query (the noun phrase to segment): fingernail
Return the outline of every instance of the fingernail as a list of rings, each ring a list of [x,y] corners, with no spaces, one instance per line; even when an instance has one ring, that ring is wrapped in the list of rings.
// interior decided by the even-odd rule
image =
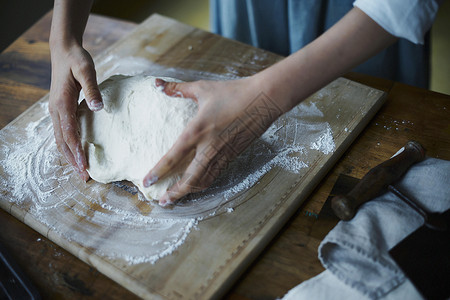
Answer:
[[[165,86],[167,82],[159,78],[156,78],[155,80],[155,84],[157,87],[164,86]]]
[[[98,111],[102,109],[103,107],[103,102],[98,100],[87,101],[89,108],[93,111]]]
[[[171,202],[171,201],[169,196],[167,192],[166,194],[163,195],[159,201],[159,205],[162,207],[166,207],[174,203]]]
[[[144,187],[148,187],[152,185],[158,181],[158,176],[152,175],[150,176],[144,180]]]

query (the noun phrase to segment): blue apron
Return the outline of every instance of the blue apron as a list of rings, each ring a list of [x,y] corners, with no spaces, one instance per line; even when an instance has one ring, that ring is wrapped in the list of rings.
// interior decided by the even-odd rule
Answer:
[[[342,18],[347,12],[353,8],[353,0],[218,0],[210,0],[210,8],[211,28],[215,33],[285,56],[297,51],[312,41]],[[417,45],[405,39],[399,39],[396,43],[357,67],[353,71],[389,79],[424,88],[428,88],[429,82],[429,34],[426,35],[424,45]]]

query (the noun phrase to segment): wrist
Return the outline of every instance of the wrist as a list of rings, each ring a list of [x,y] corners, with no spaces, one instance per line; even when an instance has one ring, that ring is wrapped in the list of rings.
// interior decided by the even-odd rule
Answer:
[[[68,49],[74,46],[82,46],[82,32],[77,34],[76,30],[72,30],[70,26],[65,22],[58,19],[54,19],[51,26],[49,41],[49,45],[51,50],[58,49]]]
[[[92,0],[55,0],[49,42],[51,48],[70,48],[74,46],[82,46],[82,39],[89,14],[90,8],[92,4]]]
[[[254,90],[258,91],[258,94],[262,93],[273,101],[283,113],[287,112],[299,102],[298,97],[294,97],[293,91],[297,90],[293,86],[293,79],[284,72],[284,67],[281,67],[279,62],[274,65],[248,78],[253,82],[251,84]]]
[[[81,38],[77,38],[73,36],[67,35],[63,35],[59,34],[53,35],[51,33],[49,41],[50,51],[54,51],[57,49],[62,49],[67,50],[74,47],[74,46],[79,47],[81,47],[82,43],[82,39]]]

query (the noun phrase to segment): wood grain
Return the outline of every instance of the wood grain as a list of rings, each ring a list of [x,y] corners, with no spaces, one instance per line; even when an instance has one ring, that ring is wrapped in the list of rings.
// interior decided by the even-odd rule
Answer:
[[[197,299],[206,299],[223,295],[235,281],[237,277],[256,257],[279,230],[366,125],[383,103],[383,92],[340,78],[305,101],[307,105],[316,105],[324,115],[316,117],[318,122],[327,122],[332,130],[336,150],[331,153],[323,153],[316,150],[308,152],[301,158],[309,165],[296,175],[279,168],[274,168],[259,180],[258,184],[232,198],[234,203],[234,212],[230,214],[213,211],[215,216],[202,219],[197,225],[198,229],[190,232],[183,244],[172,254],[162,258],[156,264],[144,263],[133,265],[121,259],[110,258],[101,254],[103,243],[120,243],[119,235],[127,229],[120,224],[114,226],[90,222],[91,214],[101,207],[88,199],[95,196],[89,190],[97,190],[79,180],[49,182],[53,197],[65,198],[60,193],[70,194],[67,205],[56,206],[49,212],[51,223],[44,222],[42,213],[36,213],[34,202],[44,200],[22,199],[5,189],[0,205],[16,217],[139,296],[150,299],[164,298]],[[281,58],[272,54],[198,30],[161,16],[154,15],[127,36],[102,53],[96,59],[99,78],[122,58],[145,58],[166,69],[191,70],[208,74],[230,74],[240,77],[251,75]],[[35,105],[11,123],[3,131],[5,144],[12,140],[27,140],[26,134],[22,133],[27,124],[45,116],[44,122],[48,124],[50,120],[40,105]],[[302,138],[301,132],[297,132],[298,116],[294,114],[290,120],[286,115],[275,122],[280,129],[281,144],[289,144],[291,139]],[[83,241],[72,237],[87,231],[91,227],[95,227],[95,233],[83,236]],[[254,101],[273,102],[261,96]],[[76,208],[82,214],[71,211],[70,207]],[[40,102],[47,102],[49,97],[44,97]],[[28,173],[28,180],[32,181],[32,173]],[[109,186],[98,185],[107,191]],[[84,217],[85,205],[89,210]],[[4,173],[4,180],[11,176]],[[44,143],[40,148],[47,149]],[[40,135],[49,135],[43,131]],[[62,169],[70,167],[62,165]]]
[[[388,93],[387,102],[358,138],[321,182],[301,208],[297,210],[288,222],[270,243],[259,257],[242,275],[226,296],[227,299],[273,299],[281,296],[300,282],[320,273],[323,269],[317,258],[317,246],[334,224],[316,218],[338,175],[342,173],[360,178],[371,168],[390,157],[394,153],[408,140],[416,139],[424,145],[430,156],[450,160],[450,117],[448,111],[450,104],[450,96],[424,90],[382,79],[352,72],[345,77],[384,91]],[[3,226],[0,232],[0,240],[19,263],[22,268],[37,286],[44,299],[132,299],[133,294],[116,284],[75,257],[0,209],[0,221]],[[28,106],[20,103],[25,99],[36,101],[47,92],[46,87],[40,87],[32,84],[25,85],[19,75],[8,81],[4,72],[11,72],[12,65],[28,71],[27,77],[35,77],[36,59],[32,54],[20,61],[14,59],[34,51],[29,51],[34,44],[17,48],[14,43],[10,48],[17,52],[17,56],[9,56],[9,60],[3,59],[4,51],[0,56],[1,61],[0,68],[0,104],[2,109],[0,120],[2,126],[8,123]],[[98,18],[97,26],[110,30],[110,40],[116,39],[135,25],[92,15],[90,21]],[[31,40],[39,40],[44,34],[48,33],[51,15],[49,14],[27,31]],[[95,44],[96,35],[91,33],[102,31],[88,25],[86,33],[90,38],[84,38],[85,45]],[[383,128],[395,124],[393,121],[408,121],[396,130]],[[50,81],[48,72],[47,87]],[[46,67],[50,70],[49,60]],[[41,82],[35,78],[33,82]],[[30,97],[23,94],[30,93]],[[42,42],[47,43],[44,37]]]
[[[0,57],[0,100],[3,109],[0,112],[0,126],[3,127],[10,122],[32,104],[47,94],[50,87],[50,77],[51,73],[49,45],[48,43],[52,12],[49,12],[38,21],[32,28],[28,30],[17,40],[3,51]],[[100,16],[92,15],[89,19],[84,37],[84,46],[93,56],[97,55],[119,38],[136,26],[135,24],[128,22],[108,19]]]
[[[138,297],[74,256],[15,218],[0,208],[0,222],[3,228],[0,232],[0,241],[20,266],[23,271],[37,287],[43,299],[138,299]],[[47,94],[50,84],[50,55],[48,41],[52,12],[50,11],[6,49],[0,54],[0,127],[4,127],[30,106]],[[136,24],[95,15],[90,15],[84,38],[84,46],[95,56],[134,28]]]

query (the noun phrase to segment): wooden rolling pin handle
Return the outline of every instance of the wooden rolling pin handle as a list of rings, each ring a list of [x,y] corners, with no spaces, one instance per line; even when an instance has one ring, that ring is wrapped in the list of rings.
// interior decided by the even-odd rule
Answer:
[[[412,164],[423,159],[425,156],[425,150],[417,141],[409,141],[405,146],[403,151],[399,154],[371,169],[347,195],[343,195],[335,196],[332,200],[331,205],[334,212],[341,220],[349,220],[353,218],[359,206],[375,197],[388,186],[400,178]]]

